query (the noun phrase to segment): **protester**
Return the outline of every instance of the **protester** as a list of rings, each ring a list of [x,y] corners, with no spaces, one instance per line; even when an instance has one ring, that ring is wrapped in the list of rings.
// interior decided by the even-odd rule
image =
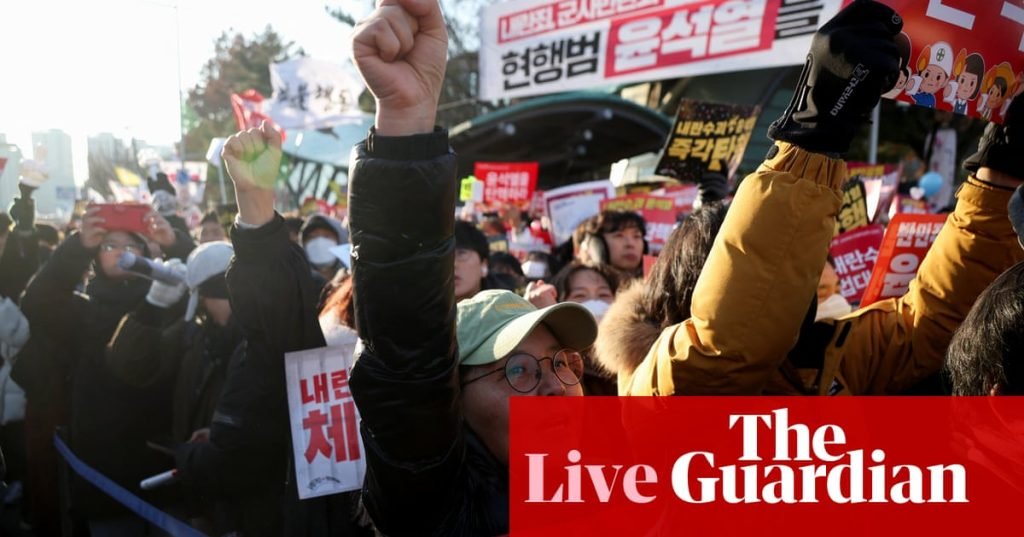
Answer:
[[[377,102],[377,119],[368,139],[356,147],[350,179],[350,218],[355,251],[354,268],[357,325],[365,346],[351,377],[350,387],[362,414],[368,468],[363,500],[379,531],[388,535],[420,535],[427,527],[431,533],[447,535],[494,535],[508,532],[508,397],[519,392],[529,395],[580,394],[581,357],[560,347],[588,348],[597,329],[590,313],[571,302],[538,311],[514,293],[490,290],[455,305],[455,186],[455,159],[447,144],[447,132],[433,127],[445,63],[447,35],[438,3],[408,1],[379,7],[354,33],[353,48],[356,64]],[[401,57],[377,45],[393,41],[406,51]]]
[[[709,202],[688,215],[668,238],[646,281],[635,283],[619,293],[601,322],[594,352],[595,358],[604,369],[619,377],[619,390],[624,390],[622,381],[630,377],[647,355],[649,350],[664,329],[682,322],[690,317],[694,289],[727,213],[728,206],[715,202]]]
[[[10,377],[12,364],[29,338],[30,332],[28,322],[13,301],[8,298],[0,298],[0,443],[7,468],[6,475],[0,481],[6,480],[8,487],[5,492],[0,489],[0,501],[10,509],[15,506],[18,512],[14,519],[21,524],[28,524],[28,500],[26,492],[28,460],[26,446],[25,415],[26,403],[25,391]],[[0,505],[0,512],[5,508]]]
[[[826,319],[835,319],[852,312],[852,307],[840,293],[840,285],[839,278],[835,270],[833,260],[830,255],[826,261],[819,279],[817,291],[817,308],[815,321]]]
[[[514,277],[490,271],[488,264],[490,253],[488,241],[484,234],[469,222],[457,221],[454,228],[455,243],[454,270],[455,296],[457,302],[474,296],[481,291],[493,289],[515,290],[517,286]]]
[[[513,289],[517,291],[524,288],[526,284],[526,278],[521,265],[518,259],[510,253],[502,251],[497,252],[491,251],[488,257],[488,266],[491,274],[500,275],[508,278],[510,283],[514,286]]]
[[[106,346],[123,315],[142,306],[150,290],[149,282],[119,268],[118,260],[125,251],[144,256],[149,253],[144,237],[123,231],[106,229],[97,207],[85,211],[81,231],[68,237],[28,285],[22,300],[22,309],[31,326],[32,336],[15,365],[26,365],[28,381],[17,380],[28,392],[30,411],[36,400],[46,404],[44,397],[58,391],[70,394],[69,445],[82,460],[120,485],[134,489],[141,480],[167,469],[167,460],[144,444],[168,428],[170,416],[170,383],[140,388],[123,383],[111,370],[106,360]],[[72,504],[75,512],[87,520],[92,536],[144,534],[148,524],[81,479],[75,478],[72,483]],[[193,246],[187,234],[176,232],[159,213],[150,213],[146,218],[148,236],[172,257],[185,258]],[[95,272],[85,288],[87,299],[74,291],[91,263]],[[54,379],[69,379],[69,386],[53,386]],[[142,494],[147,500],[158,501],[160,495]],[[52,436],[52,428],[41,434]]]
[[[349,239],[347,234],[338,221],[325,215],[315,214],[306,219],[300,232],[300,239],[309,262],[322,278],[321,287],[332,279],[339,269],[345,268],[340,259],[331,250]]]
[[[294,242],[301,245],[301,240],[300,236],[301,230],[304,224],[304,220],[302,218],[295,216],[286,216],[284,219],[289,234],[289,238]]]
[[[332,289],[324,301],[324,305],[320,312],[319,323],[327,345],[332,346],[354,346],[358,340],[358,335],[355,330],[355,325],[353,293],[353,282],[351,276],[347,273],[339,273],[331,283]]]
[[[0,212],[0,254],[2,254],[13,222],[7,213]]]
[[[595,217],[588,220],[580,243],[580,251],[577,258],[584,263],[605,265],[618,272],[621,279],[642,276],[643,256],[649,252],[645,238],[646,225],[642,216],[632,211],[603,211]]]
[[[694,290],[690,319],[665,329],[641,364],[629,375],[619,372],[620,393],[632,395],[709,393],[870,394],[901,392],[938,370],[952,334],[974,299],[999,272],[1024,258],[1008,220],[1005,206],[1018,180],[989,149],[1006,141],[998,137],[984,139],[971,167],[972,175],[959,191],[957,207],[922,264],[906,295],[871,305],[839,321],[814,323],[814,293],[831,239],[839,203],[839,189],[846,179],[845,163],[839,159],[884,91],[895,83],[899,60],[894,38],[902,22],[890,8],[874,2],[855,2],[816,32],[802,80],[817,80],[816,85],[799,88],[790,106],[768,132],[776,140],[765,163],[742,183]],[[868,71],[856,84],[848,83],[855,64]]]
[[[215,241],[224,241],[228,239],[226,233],[220,222],[220,218],[216,211],[209,211],[203,217],[200,222],[198,237],[198,243],[203,244]]]
[[[553,276],[552,268],[554,263],[550,254],[539,251],[533,251],[528,254],[526,259],[521,266],[523,274],[527,282],[539,280],[548,280]]]

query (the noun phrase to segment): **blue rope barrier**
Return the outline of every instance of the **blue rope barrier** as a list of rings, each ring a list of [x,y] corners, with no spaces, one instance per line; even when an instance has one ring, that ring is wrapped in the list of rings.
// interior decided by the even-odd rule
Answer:
[[[133,494],[83,462],[72,452],[59,436],[54,434],[54,446],[74,472],[103,492],[144,519],[175,537],[208,537],[189,525],[161,511]]]

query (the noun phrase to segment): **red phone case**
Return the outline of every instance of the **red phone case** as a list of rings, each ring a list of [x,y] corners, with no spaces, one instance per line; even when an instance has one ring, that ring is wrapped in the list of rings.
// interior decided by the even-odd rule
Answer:
[[[153,208],[149,205],[138,203],[121,203],[117,204],[96,204],[100,209],[97,215],[105,220],[101,227],[109,231],[125,231],[143,234],[147,231],[144,218]]]

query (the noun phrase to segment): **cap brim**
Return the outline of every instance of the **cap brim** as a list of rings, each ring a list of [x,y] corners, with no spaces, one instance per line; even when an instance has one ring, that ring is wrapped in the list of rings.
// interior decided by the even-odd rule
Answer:
[[[500,328],[474,352],[462,361],[460,365],[483,365],[497,361],[508,355],[526,339],[538,325],[544,324],[562,346],[581,351],[590,347],[595,341],[597,334],[597,322],[589,310],[579,304],[572,302],[564,302],[522,315],[513,319]]]

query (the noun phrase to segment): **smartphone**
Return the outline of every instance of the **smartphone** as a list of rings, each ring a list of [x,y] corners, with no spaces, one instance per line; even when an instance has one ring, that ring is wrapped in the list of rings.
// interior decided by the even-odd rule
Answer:
[[[144,234],[148,231],[143,217],[153,210],[150,205],[139,203],[116,203],[112,204],[93,204],[89,207],[100,207],[96,215],[104,219],[103,228],[109,231],[124,231]]]

